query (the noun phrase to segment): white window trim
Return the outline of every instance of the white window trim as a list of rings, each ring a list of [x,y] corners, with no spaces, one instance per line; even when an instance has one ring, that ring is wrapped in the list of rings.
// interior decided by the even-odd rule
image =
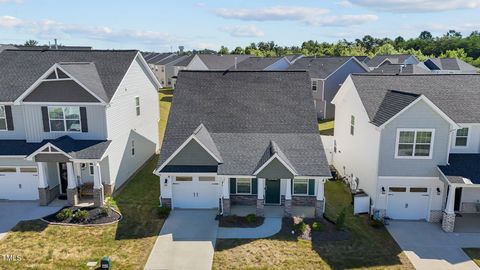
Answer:
[[[236,183],[236,193],[233,195],[252,195],[252,178],[236,178],[235,185]],[[250,188],[250,192],[248,193],[239,193],[238,190],[238,185],[239,179],[245,179],[249,180]]]
[[[310,185],[309,187],[310,181],[310,179],[302,178],[300,179],[293,179],[292,188],[292,195],[297,196],[312,196],[314,195],[309,195]],[[307,189],[306,193],[300,193],[302,194],[295,193],[295,187],[294,189],[295,183],[296,180],[306,180],[307,188]]]
[[[411,128],[398,128],[397,130],[395,148],[395,159],[432,159],[435,134],[435,129],[431,129]],[[398,155],[398,151],[400,132],[403,132],[401,131],[406,131],[415,132],[413,146],[414,144],[412,156],[400,156]],[[432,133],[429,152],[429,156],[415,156],[415,152],[416,142],[417,132],[430,132]]]
[[[80,106],[48,106],[47,109],[48,118],[49,122],[49,129],[51,133],[82,133],[82,124],[81,119]],[[67,128],[67,122],[66,124],[67,119],[65,115],[65,108],[67,108],[68,107],[73,107],[78,108],[79,112],[79,117],[78,121],[79,121],[80,130],[78,131],[68,131]],[[64,129],[63,131],[56,131],[52,130],[51,124],[51,120],[58,121],[63,119],[51,119],[50,116],[50,108],[62,108],[63,113]],[[77,120],[75,119],[68,119],[71,120]]]
[[[455,130],[454,135],[453,142],[454,148],[458,149],[462,149],[469,148],[470,139],[470,135],[471,127],[469,126],[461,126],[460,129],[467,128],[468,130],[467,136],[459,136],[462,138],[466,138],[467,141],[466,145],[456,145],[457,133],[458,130]]]
[[[0,129],[0,131],[8,131],[8,125],[6,116],[5,105],[0,105],[0,107],[3,107],[3,110],[5,115],[2,118],[0,115],[0,119],[4,120],[5,122],[5,129]]]

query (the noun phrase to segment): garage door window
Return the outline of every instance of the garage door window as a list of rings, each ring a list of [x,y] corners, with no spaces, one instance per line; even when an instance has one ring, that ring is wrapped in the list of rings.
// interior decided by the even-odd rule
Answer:
[[[14,167],[0,167],[0,173],[14,173],[16,172],[16,168]]]
[[[410,192],[422,193],[426,193],[428,190],[427,188],[419,187],[412,187],[411,189],[410,187]]]
[[[199,181],[211,182],[215,181],[215,177],[199,177]]]
[[[20,170],[21,173],[37,173],[37,168],[33,167],[21,167]]]
[[[176,180],[178,182],[188,182],[192,181],[192,177],[176,177],[175,181]]]
[[[406,187],[390,187],[389,190],[391,192],[406,192]]]

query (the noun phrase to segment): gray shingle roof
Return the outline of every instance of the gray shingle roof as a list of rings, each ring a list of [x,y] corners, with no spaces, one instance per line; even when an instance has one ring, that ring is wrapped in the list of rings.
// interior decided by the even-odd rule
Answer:
[[[308,73],[299,71],[264,71],[260,72],[248,71],[181,71],[172,104],[159,161],[159,166],[190,136],[200,124],[205,125],[224,162],[218,166],[218,174],[229,174],[252,175],[267,147],[274,141],[301,175],[326,176],[330,174],[318,129]]]
[[[477,68],[467,63],[460,59],[456,58],[431,58],[426,61],[425,60],[425,65],[432,70],[445,70],[466,71],[474,73],[478,72],[477,71]]]
[[[393,64],[404,64],[407,59],[414,55],[406,54],[399,54],[395,55],[378,55],[374,57],[365,63],[370,67],[377,67],[381,64],[387,59]]]
[[[162,53],[146,52],[142,52],[142,55],[147,63],[150,64],[154,64],[160,61],[173,56],[176,54],[172,53]]]
[[[238,64],[237,65],[237,70],[263,70],[273,64],[282,59],[282,57],[251,57],[249,58],[244,60]],[[233,67],[230,69],[234,69]]]
[[[369,117],[372,122],[378,126],[387,121],[388,116],[394,116],[393,112],[410,103],[415,95],[423,95],[431,101],[453,120],[458,123],[480,123],[480,97],[479,93],[480,85],[480,75],[466,74],[436,74],[432,75],[420,74],[413,75],[361,74],[352,74],[351,77]],[[407,93],[414,95],[410,98]],[[405,95],[400,93],[405,91]]]
[[[210,70],[226,70],[234,66],[236,57],[237,64],[250,57],[252,56],[248,55],[226,55],[204,54],[198,54],[198,56],[202,61],[208,68]]]
[[[277,154],[279,158],[283,160],[288,166],[294,170],[295,174],[298,174],[295,169],[291,162],[290,162],[288,158],[283,152],[276,142],[272,140],[269,144],[267,148],[259,161],[255,170],[256,171],[264,165],[271,158],[276,154]]]
[[[5,50],[0,55],[0,101],[7,102],[11,102],[15,100],[22,94],[50,68],[56,63],[67,62],[94,63],[104,89],[107,101],[110,101],[136,55],[138,51],[133,50],[127,51],[87,50],[49,50],[45,51],[31,50]]]
[[[384,64],[370,72],[373,73],[384,73],[389,74],[387,73],[396,74],[427,74],[432,72],[422,63],[417,64]]]
[[[449,165],[442,166],[438,166],[441,171],[447,178],[449,182],[454,183],[459,183],[464,184],[463,178],[469,179],[472,183],[476,184],[480,184],[480,154],[450,154],[449,159]]]
[[[58,65],[62,68],[95,94],[101,99],[106,102],[108,102],[108,97],[106,93],[96,67],[94,63],[61,63]]]
[[[180,61],[174,64],[174,66],[186,67],[187,66],[190,64],[195,55],[189,55],[187,56]]]
[[[295,61],[287,70],[307,70],[309,73],[311,78],[325,79],[327,77],[348,61],[352,59],[352,57],[304,57]]]
[[[160,60],[152,62],[154,63],[152,64],[159,65],[164,65],[177,61],[179,61],[185,57],[187,56],[177,55],[172,55],[172,56],[164,58]]]

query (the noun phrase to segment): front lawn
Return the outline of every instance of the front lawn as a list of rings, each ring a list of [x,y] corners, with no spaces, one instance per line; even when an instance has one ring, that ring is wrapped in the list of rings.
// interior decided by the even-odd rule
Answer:
[[[468,256],[480,267],[480,248],[465,248],[463,249]]]
[[[172,100],[173,96],[173,89],[169,88],[164,88],[166,89],[162,89],[159,91],[160,111],[160,121],[159,125],[160,145],[160,147],[163,142],[163,139],[165,130],[167,123],[169,113]]]
[[[315,242],[293,239],[280,234],[267,239],[247,240],[217,240],[216,251],[214,257],[214,269],[265,269],[269,268],[282,269],[356,269],[360,268],[377,269],[414,269],[412,265],[385,228],[377,229],[370,226],[367,216],[353,216],[350,203],[351,198],[345,186],[339,182],[327,182],[325,186],[327,200],[326,215],[334,221],[343,208],[347,208],[346,228],[352,235],[351,240]]]
[[[119,209],[124,217],[119,223],[100,227],[78,227],[51,225],[47,225],[40,220],[21,222],[0,242],[0,254],[11,254],[21,256],[21,260],[14,262],[0,261],[0,269],[89,269],[85,266],[88,261],[97,261],[103,256],[108,255],[112,260],[114,269],[143,269],[164,220],[159,218],[155,210],[159,203],[159,184],[158,177],[152,174],[155,167],[157,158],[153,158],[125,187],[115,198]]]
[[[318,122],[318,127],[321,135],[333,135],[334,129],[334,120],[324,120]]]

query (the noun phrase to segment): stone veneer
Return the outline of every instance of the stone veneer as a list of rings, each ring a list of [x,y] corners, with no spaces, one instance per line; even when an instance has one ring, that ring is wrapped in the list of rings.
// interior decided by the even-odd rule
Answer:
[[[431,210],[430,213],[429,217],[428,222],[437,223],[438,223],[442,220],[443,216],[443,211],[441,210]]]
[[[316,200],[316,196],[292,196],[292,206],[315,206]]]
[[[442,229],[446,232],[452,232],[454,231],[455,217],[455,213],[443,213],[442,225]]]
[[[259,216],[264,216],[264,203],[263,199],[257,199],[256,204],[256,215]]]
[[[161,205],[168,208],[171,208],[171,198],[161,198]]]
[[[223,205],[222,206],[223,211],[223,215],[227,216],[230,215],[231,211],[231,204],[230,199],[223,198],[222,201]]]
[[[293,216],[292,215],[292,200],[285,200],[284,207],[284,216],[289,217]]]
[[[39,188],[39,205],[42,206],[46,206],[57,197],[58,197],[59,193],[59,187],[57,186],[55,187],[50,189],[50,187],[43,188]]]
[[[104,204],[104,192],[103,187],[99,187],[101,188],[94,188],[93,193],[94,208],[95,207],[102,207]]]
[[[67,189],[67,198],[69,205],[74,206],[78,204],[79,198],[78,193],[78,189],[76,188],[72,188],[74,189]]]
[[[257,195],[230,195],[230,200],[232,205],[253,205],[253,206],[257,205]]]
[[[324,201],[322,200],[316,200],[315,203],[315,217],[318,218],[323,218],[324,208]]]

